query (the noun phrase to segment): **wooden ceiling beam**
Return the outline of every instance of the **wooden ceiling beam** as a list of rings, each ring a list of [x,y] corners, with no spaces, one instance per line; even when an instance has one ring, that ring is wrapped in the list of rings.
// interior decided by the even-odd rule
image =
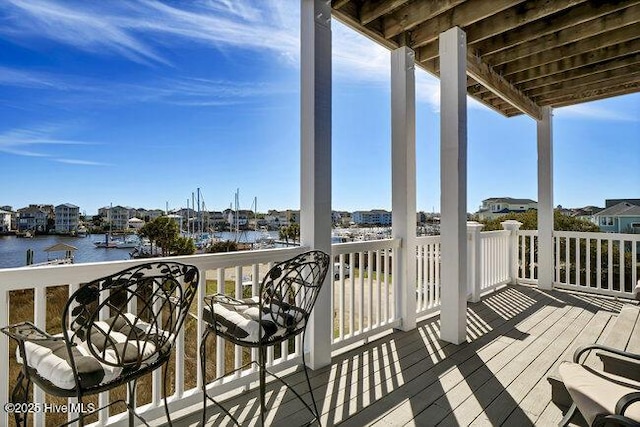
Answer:
[[[490,1],[480,0],[470,0],[458,6],[428,20],[415,27],[412,31],[412,47],[414,50],[438,39],[439,34],[455,26],[462,28],[489,17],[498,12],[516,6],[524,0],[494,0]]]
[[[409,0],[389,0],[385,1],[373,0],[367,0],[362,5],[360,9],[360,21],[362,25],[366,25],[384,15],[405,4]]]
[[[540,107],[511,84],[473,54],[467,53],[467,74],[487,88],[515,107],[537,120],[542,120],[542,112]]]
[[[468,46],[472,45],[486,39],[497,35],[558,12],[586,1],[588,0],[535,0],[504,10],[479,22],[464,28],[467,38],[467,42]],[[426,60],[435,58],[439,55],[437,39],[419,48],[416,52],[418,58]]]
[[[564,45],[575,42],[600,34],[632,24],[640,21],[640,4],[615,12],[597,19],[590,20],[545,36],[537,38],[531,41],[520,44],[512,48],[503,50],[489,55],[482,55],[483,60],[492,66],[496,66],[554,48],[560,45]]]
[[[620,30],[600,34],[592,37],[544,51],[539,53],[504,64],[504,66],[496,68],[504,75],[507,76],[526,70],[546,64],[566,59],[575,58],[580,58],[586,54],[609,48],[614,49],[623,43],[635,40],[640,41],[638,37],[640,33],[640,21],[639,23],[627,26]]]
[[[590,66],[594,66],[598,63],[635,54],[640,52],[640,39],[630,41],[588,52],[582,53],[576,56],[567,57],[560,60],[536,66],[508,75],[508,80],[517,86],[525,82],[583,67]]]
[[[625,1],[619,1],[607,2],[595,7],[593,1],[588,2],[560,12],[549,19],[543,19],[532,22],[510,31],[488,39],[483,41],[475,46],[481,56],[489,55],[525,42],[539,39],[539,38],[590,20],[597,19],[611,13],[628,7],[632,5],[640,3],[640,0],[629,0]]]
[[[602,93],[606,92],[609,88],[616,88],[631,84],[640,82],[639,75],[640,77],[640,72],[638,72],[614,78],[610,78],[606,80],[584,85],[580,87],[568,87],[564,89],[557,90],[534,97],[538,103],[546,105],[553,104],[555,100],[563,100],[569,97],[581,98],[588,96],[595,91]]]
[[[402,7],[383,18],[383,33],[386,38],[392,38],[403,32],[411,29],[419,24],[456,6],[467,0],[438,0],[422,1],[413,2]]]
[[[546,86],[533,89],[526,92],[527,96],[534,98],[541,97],[551,96],[564,91],[574,91],[577,89],[597,83],[607,84],[611,81],[616,81],[619,79],[635,75],[637,76],[640,72],[640,62],[630,66],[615,69],[611,69],[598,73],[588,75],[584,77],[568,81],[559,82]],[[619,81],[614,84],[623,83],[623,81]]]
[[[532,89],[546,87],[555,83],[566,82],[576,79],[581,79],[596,74],[601,74],[607,72],[640,64],[640,52],[632,55],[578,68],[518,84],[517,88],[526,93]],[[487,89],[472,82],[468,82],[468,93],[475,96],[485,93],[490,93]]]
[[[340,9],[344,6],[350,2],[350,0],[333,0],[332,3],[332,8],[335,9]]]
[[[564,98],[556,99],[552,102],[546,103],[543,105],[550,105],[555,108],[572,105],[580,103],[589,102],[597,100],[634,93],[640,91],[640,80],[636,80],[636,81],[615,87],[603,88],[599,88],[588,91],[579,92],[568,96]]]

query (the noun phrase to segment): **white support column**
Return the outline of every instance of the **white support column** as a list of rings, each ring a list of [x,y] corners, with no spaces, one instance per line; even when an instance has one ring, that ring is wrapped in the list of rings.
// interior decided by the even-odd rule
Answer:
[[[507,220],[500,223],[503,229],[510,232],[509,241],[509,272],[510,284],[517,284],[518,278],[518,267],[519,269],[518,260],[519,249],[518,242],[518,231],[522,224],[522,223],[516,220]]]
[[[441,299],[441,339],[456,344],[466,341],[467,263],[466,225],[467,204],[467,123],[466,100],[466,35],[460,28],[454,27],[441,34],[439,40],[441,87],[441,233],[442,261],[441,280],[442,284]]]
[[[301,241],[302,245],[331,254],[331,90],[331,17],[330,2],[323,0],[301,0],[301,211],[300,215]],[[333,317],[331,311],[331,287],[333,282],[328,273],[312,313],[304,350],[311,353],[307,361],[310,368],[316,369],[331,363],[331,345]]]
[[[543,289],[551,289],[553,285],[554,269],[554,255],[553,238],[554,218],[553,195],[553,147],[552,124],[552,107],[544,107],[542,120],[537,122],[538,179],[538,286]]]
[[[474,221],[467,221],[468,249],[467,257],[468,261],[468,269],[467,271],[468,285],[467,296],[469,302],[480,302],[481,286],[481,279],[482,281],[481,270],[482,267],[481,262],[481,240],[480,233],[484,225]]]
[[[401,47],[391,52],[391,117],[392,139],[392,237],[402,239],[402,247],[393,257],[393,275],[396,315],[402,320],[400,329],[407,331],[416,328],[416,184],[415,129],[415,100],[414,51],[406,47]]]

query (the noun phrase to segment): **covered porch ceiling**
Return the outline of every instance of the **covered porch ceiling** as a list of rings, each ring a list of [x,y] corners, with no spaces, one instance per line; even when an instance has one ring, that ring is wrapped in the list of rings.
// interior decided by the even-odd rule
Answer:
[[[542,117],[541,106],[561,107],[640,91],[640,0],[372,0],[331,0],[332,15],[348,26],[391,49],[405,45],[415,51],[416,65],[439,77],[439,34],[455,26],[465,31],[467,40],[467,93],[485,105],[509,117],[525,113],[538,120]]]

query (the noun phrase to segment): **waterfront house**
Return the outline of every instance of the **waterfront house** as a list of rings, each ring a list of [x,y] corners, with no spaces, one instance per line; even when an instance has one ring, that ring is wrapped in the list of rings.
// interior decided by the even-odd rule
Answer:
[[[596,339],[612,328],[623,299],[630,298],[638,277],[637,251],[629,257],[602,256],[604,246],[634,247],[640,236],[614,233],[568,233],[553,230],[553,108],[640,91],[637,69],[640,38],[639,4],[631,1],[415,1],[301,0],[301,81],[300,202],[301,247],[176,257],[203,270],[197,309],[178,340],[172,379],[164,383],[161,375],[154,376],[148,396],[135,402],[147,419],[160,419],[164,413],[161,398],[166,392],[173,417],[183,425],[197,425],[203,396],[198,385],[203,381],[211,395],[236,392],[226,406],[247,425],[259,418],[256,394],[250,390],[257,377],[250,369],[214,383],[215,374],[235,370],[252,354],[238,351],[230,358],[219,357],[202,371],[198,352],[202,331],[204,285],[213,277],[221,288],[233,276],[235,296],[242,296],[242,276],[312,248],[328,252],[341,264],[351,260],[350,278],[328,276],[312,314],[307,342],[298,341],[267,355],[273,369],[294,369],[306,353],[323,425],[455,425],[554,425],[563,417],[560,409],[552,403],[546,376],[581,343]],[[331,245],[332,22],[335,18],[391,50],[392,239]],[[508,117],[526,114],[537,131],[538,230],[519,230],[519,223],[505,222],[502,230],[482,233],[480,224],[466,223],[467,95]],[[415,66],[441,76],[440,132],[441,186],[440,236],[416,237]],[[32,297],[33,321],[44,329],[47,325],[47,296],[50,288],[61,286],[71,292],[84,282],[142,261],[0,270],[0,319],[8,322],[14,290]],[[302,425],[309,419],[287,390],[272,382],[268,390],[269,420],[278,425]],[[0,401],[9,402],[10,363],[1,363]],[[583,246],[599,248],[589,252],[598,262],[582,264],[569,250]],[[123,415],[100,411],[98,423],[124,425]],[[207,425],[221,425],[223,413],[210,406]],[[34,425],[46,425],[49,418],[66,414],[33,413]],[[0,336],[0,354],[9,357],[8,338]],[[296,385],[305,381],[299,371],[287,378]],[[44,391],[35,389],[34,401],[45,402]],[[229,343],[216,342],[217,357]],[[102,393],[98,404],[108,403],[111,395]],[[614,268],[627,274],[608,274]],[[8,426],[6,411],[0,423]]]
[[[353,212],[352,216],[352,220],[355,224],[360,226],[364,225],[369,226],[390,226],[392,223],[392,213],[388,211],[381,209],[375,209],[367,211],[357,211]]]
[[[137,212],[134,208],[122,206],[118,205],[119,206],[111,206],[100,208],[97,213],[104,218],[110,225],[112,231],[123,231],[127,229],[129,219],[136,216]]]
[[[0,233],[5,233],[11,231],[12,229],[11,225],[12,221],[12,212],[5,210],[0,209]]]
[[[55,216],[55,229],[56,233],[63,233],[67,234],[77,231],[79,226],[79,207],[69,203],[59,205],[54,208]]]
[[[18,227],[18,231],[22,232],[27,231],[33,231],[42,233],[47,232],[54,226],[54,210],[52,205],[38,205],[32,204],[25,208],[18,209],[17,213]]]
[[[595,222],[603,232],[616,233],[640,233],[640,205],[633,204],[629,202],[625,201],[608,207],[594,215]]]
[[[489,198],[482,201],[482,204],[476,214],[480,220],[492,219],[511,213],[518,213],[525,212],[532,209],[537,209],[537,202],[530,199],[517,199],[509,197],[499,197],[495,198]]]

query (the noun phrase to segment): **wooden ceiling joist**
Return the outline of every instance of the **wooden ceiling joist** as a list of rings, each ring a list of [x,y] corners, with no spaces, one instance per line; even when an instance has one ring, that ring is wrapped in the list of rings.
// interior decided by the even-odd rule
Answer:
[[[467,35],[467,91],[472,97],[485,105],[510,117],[523,112],[537,119],[541,119],[541,106],[557,107],[640,91],[640,0],[367,0],[332,0],[333,14],[344,23],[390,49],[406,46],[416,51],[416,65],[437,76],[439,72],[438,38],[441,33],[455,26],[462,28]]]
[[[363,3],[360,12],[360,22],[365,25],[405,4],[409,0],[393,0],[385,2],[381,2],[376,0],[368,0]]]
[[[479,22],[467,29],[465,29],[466,33],[468,47],[485,39],[496,36],[524,24],[543,18],[552,14],[580,3],[587,0],[558,0],[554,1],[546,0],[537,0],[535,1],[526,2],[519,6],[517,11],[513,9],[506,9],[499,13]],[[438,56],[438,44],[436,39],[426,45],[417,49],[416,56],[422,60],[432,59]]]
[[[495,67],[496,66],[538,53],[597,35],[622,28],[633,24],[639,22],[640,18],[640,3],[627,9],[619,10],[599,19],[590,20],[579,24],[518,45],[512,48],[503,50],[493,54],[487,55],[482,55],[483,60]]]
[[[420,24],[412,30],[412,46],[414,50],[438,39],[439,35],[443,32],[455,26],[462,28],[486,18],[497,12],[507,9],[520,3],[524,0],[493,0],[489,2],[482,0],[470,0],[462,4]],[[454,22],[458,24],[451,24]]]
[[[467,73],[475,80],[515,107],[528,114],[537,120],[542,120],[542,112],[538,105],[519,91],[501,76],[496,73],[489,66],[485,64],[477,57],[468,53],[467,58]]]

